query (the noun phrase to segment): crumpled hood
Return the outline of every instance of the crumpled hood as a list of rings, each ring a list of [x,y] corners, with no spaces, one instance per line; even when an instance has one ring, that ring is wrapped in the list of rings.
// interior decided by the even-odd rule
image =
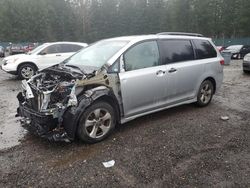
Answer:
[[[61,71],[65,69],[67,69],[74,72],[75,71],[82,74],[84,73],[87,74],[91,74],[98,69],[95,68],[97,67],[83,66],[78,67],[81,69],[79,69],[75,67],[71,67],[66,65],[62,63],[60,63],[55,65],[42,69],[40,69],[39,72],[47,72],[47,71],[52,69]]]

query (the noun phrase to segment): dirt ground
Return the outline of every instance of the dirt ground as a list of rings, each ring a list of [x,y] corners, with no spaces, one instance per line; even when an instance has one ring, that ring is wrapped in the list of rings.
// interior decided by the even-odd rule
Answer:
[[[17,104],[15,97],[19,89],[20,82],[15,77],[0,71],[0,111],[1,115],[0,128],[0,187],[132,187],[250,187],[250,76],[242,73],[242,61],[235,61],[229,66],[225,66],[224,72],[225,76],[224,83],[221,89],[215,96],[211,104],[204,108],[198,108],[193,105],[187,105],[167,110],[140,118],[118,127],[111,137],[101,143],[89,145],[77,141],[73,143],[51,143],[25,132],[14,117]],[[115,160],[115,166],[106,169],[101,162]],[[221,120],[221,116],[228,116],[229,120],[225,121]]]

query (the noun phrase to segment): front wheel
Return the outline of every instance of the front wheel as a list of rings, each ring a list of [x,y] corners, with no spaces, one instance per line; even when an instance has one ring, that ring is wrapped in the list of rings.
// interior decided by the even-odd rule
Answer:
[[[29,79],[34,75],[36,70],[35,66],[34,66],[30,64],[25,64],[21,65],[18,69],[18,77],[21,79]]]
[[[209,80],[204,80],[206,81],[203,81],[199,89],[197,97],[197,101],[196,104],[201,107],[207,106],[211,101],[214,93],[214,87],[213,83]]]
[[[103,140],[109,136],[112,131],[115,127],[115,113],[113,107],[109,104],[105,102],[96,102],[85,110],[82,114],[79,121],[77,133],[79,138],[83,141],[89,143],[95,143]]]

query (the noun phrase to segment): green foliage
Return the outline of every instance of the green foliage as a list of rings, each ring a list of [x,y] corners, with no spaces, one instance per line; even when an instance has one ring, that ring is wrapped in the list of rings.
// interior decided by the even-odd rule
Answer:
[[[100,39],[105,38],[126,35],[145,34],[156,33],[164,31],[198,32],[210,37],[217,38],[224,38],[245,37],[249,36],[250,27],[249,23],[250,19],[250,0],[0,0],[0,41],[23,42],[21,41],[39,42],[63,40],[93,42]]]

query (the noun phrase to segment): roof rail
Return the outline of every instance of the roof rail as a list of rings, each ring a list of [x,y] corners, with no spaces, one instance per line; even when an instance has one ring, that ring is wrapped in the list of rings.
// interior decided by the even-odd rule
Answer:
[[[201,34],[196,33],[192,33],[178,32],[163,32],[161,33],[157,33],[157,35],[181,35],[190,36],[203,37],[203,35]]]

